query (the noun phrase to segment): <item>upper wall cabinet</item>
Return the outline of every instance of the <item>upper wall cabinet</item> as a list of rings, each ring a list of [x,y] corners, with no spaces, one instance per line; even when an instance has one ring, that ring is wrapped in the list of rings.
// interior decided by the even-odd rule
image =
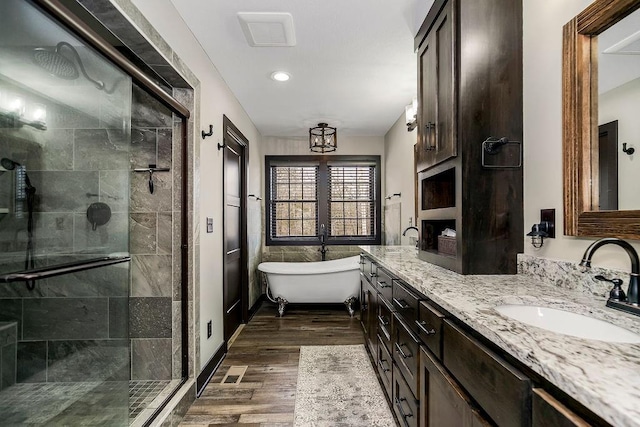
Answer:
[[[414,40],[418,56],[418,86],[419,90],[418,139],[415,149],[415,158],[417,178],[420,259],[430,262],[463,274],[516,274],[516,257],[524,248],[522,148],[523,120],[522,75],[522,0],[436,0]],[[484,150],[487,141],[509,141],[495,150]],[[443,233],[446,229],[455,230],[455,237],[449,232]]]
[[[456,102],[455,83],[456,79],[455,56],[455,29],[454,0],[445,3],[431,30],[420,44],[418,49],[418,78],[419,104],[418,126],[417,169],[421,171],[457,155],[456,126]]]

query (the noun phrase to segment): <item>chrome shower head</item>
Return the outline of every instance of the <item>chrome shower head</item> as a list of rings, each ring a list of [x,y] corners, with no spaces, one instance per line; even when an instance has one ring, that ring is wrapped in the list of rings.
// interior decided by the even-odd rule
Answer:
[[[79,77],[79,73],[78,69],[74,63],[59,52],[59,48],[57,46],[55,50],[51,50],[43,48],[36,48],[33,52],[33,59],[36,64],[50,74],[56,77],[67,80],[74,80]]]

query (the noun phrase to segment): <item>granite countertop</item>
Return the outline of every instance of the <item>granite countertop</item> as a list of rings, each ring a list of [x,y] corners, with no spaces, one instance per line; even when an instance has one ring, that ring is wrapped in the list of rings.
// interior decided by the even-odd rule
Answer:
[[[418,259],[414,248],[407,246],[361,246],[374,260],[498,346],[611,424],[617,426],[640,426],[640,344],[613,343],[584,339],[555,333],[519,322],[499,314],[493,307],[503,304],[521,304],[545,306],[584,314],[610,322],[640,334],[640,317],[635,316],[605,307],[606,297],[588,292],[561,287],[538,276],[529,274],[507,275],[461,275]]]

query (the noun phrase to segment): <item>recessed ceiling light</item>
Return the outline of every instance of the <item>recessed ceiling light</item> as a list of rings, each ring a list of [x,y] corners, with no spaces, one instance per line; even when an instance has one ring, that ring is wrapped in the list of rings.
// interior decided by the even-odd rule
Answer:
[[[290,74],[287,73],[282,71],[276,71],[271,74],[271,78],[276,81],[282,82],[286,81],[290,79]]]

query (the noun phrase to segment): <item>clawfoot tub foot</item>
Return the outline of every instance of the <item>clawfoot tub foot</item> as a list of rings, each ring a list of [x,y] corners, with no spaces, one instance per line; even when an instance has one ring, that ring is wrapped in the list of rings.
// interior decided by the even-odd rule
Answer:
[[[278,311],[279,317],[282,317],[284,313],[286,306],[288,303],[289,302],[285,299],[280,297],[279,296],[276,300],[278,304]]]
[[[355,312],[354,313],[353,304],[356,300],[356,298],[355,297],[351,297],[344,301],[344,303],[350,316],[353,317]]]

